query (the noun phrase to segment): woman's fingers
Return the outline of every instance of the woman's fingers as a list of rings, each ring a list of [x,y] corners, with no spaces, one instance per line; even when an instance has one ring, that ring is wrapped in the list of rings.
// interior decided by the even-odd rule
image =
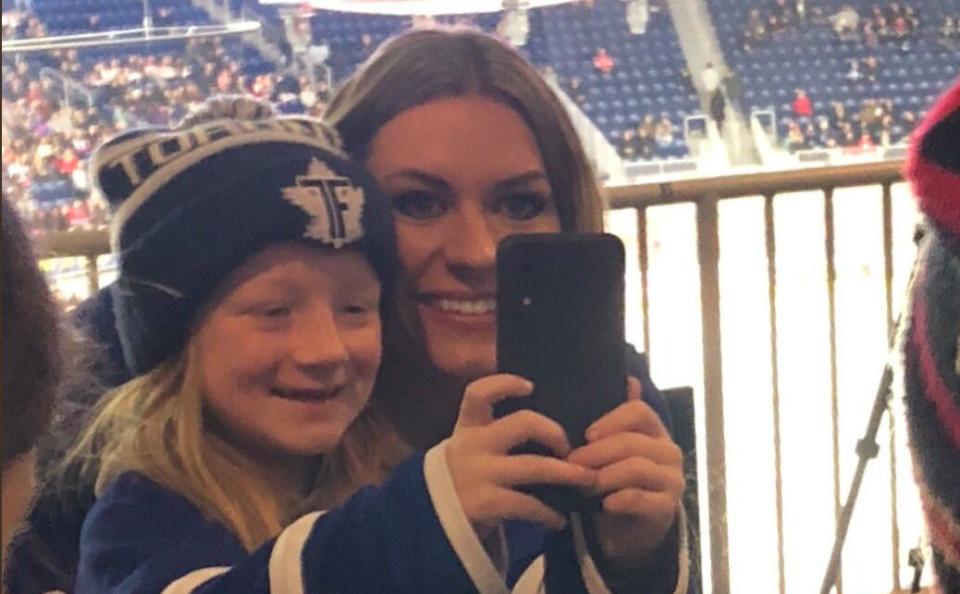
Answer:
[[[467,386],[461,405],[457,425],[462,428],[482,426],[489,424],[493,419],[492,410],[495,403],[508,398],[529,396],[533,389],[533,384],[527,380],[518,376],[507,374],[497,374],[476,380]]]
[[[569,462],[592,468],[601,468],[632,456],[640,456],[648,459],[658,464],[669,466],[682,466],[683,454],[679,447],[668,438],[656,438],[642,433],[628,432],[622,432],[585,445],[572,452],[568,458]]]
[[[484,436],[487,446],[498,453],[506,453],[515,447],[531,441],[543,445],[557,456],[563,458],[567,456],[570,451],[570,446],[564,429],[556,422],[540,414],[530,410],[522,410],[506,416],[491,424]]]
[[[678,505],[678,500],[668,493],[646,491],[634,488],[617,491],[605,497],[602,503],[604,511],[614,514],[629,516],[638,519],[672,517]]]
[[[503,485],[508,486],[544,484],[568,486],[580,489],[591,489],[595,488],[598,475],[597,471],[564,461],[560,459],[543,456],[522,454],[506,457],[499,465],[496,471],[498,482]]]
[[[657,414],[648,404],[638,399],[630,399],[594,422],[586,431],[586,437],[589,442],[597,441],[615,433],[629,431],[642,433],[654,437],[660,437],[667,434],[666,429]]]
[[[638,489],[648,492],[669,494],[674,498],[683,492],[685,483],[682,471],[674,467],[662,466],[642,457],[632,457],[612,464],[598,471],[593,492],[601,495],[613,493],[620,490],[631,490]]]

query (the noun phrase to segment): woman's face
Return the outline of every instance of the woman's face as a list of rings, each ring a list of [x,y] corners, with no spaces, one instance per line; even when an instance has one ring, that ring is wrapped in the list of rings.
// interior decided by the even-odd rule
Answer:
[[[560,222],[547,175],[534,136],[517,113],[503,104],[477,96],[438,99],[410,109],[388,121],[373,138],[366,164],[393,202],[402,270],[397,297],[401,318],[411,335],[421,337],[434,364],[442,371],[467,380],[494,372],[496,367],[495,302],[496,285],[495,260],[497,243],[509,234],[560,231]]]
[[[257,457],[314,456],[331,450],[368,401],[380,360],[379,282],[364,256],[353,250],[322,250],[294,243],[272,245],[250,259],[231,276],[224,294],[204,316],[193,341],[202,378],[205,404],[226,439]]]

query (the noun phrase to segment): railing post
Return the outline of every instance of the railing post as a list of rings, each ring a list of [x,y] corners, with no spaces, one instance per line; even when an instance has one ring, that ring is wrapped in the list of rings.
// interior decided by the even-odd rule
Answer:
[[[886,324],[888,332],[889,346],[893,348],[897,326],[897,322],[893,310],[893,246],[892,183],[885,183],[882,187],[883,192],[882,199],[884,276],[886,315]],[[891,414],[887,415],[889,436],[888,442],[890,470],[891,522],[892,566],[892,583],[894,591],[901,591],[900,572],[900,539],[898,503],[896,436],[895,414],[891,408]]]
[[[774,202],[774,196],[770,193],[764,197],[764,211],[765,243],[767,260],[770,336],[772,404],[775,488],[776,526],[778,572],[778,594],[786,594],[783,524],[784,518],[782,480],[781,421],[780,410],[778,330],[777,297],[776,235]]]
[[[711,581],[713,594],[730,594],[725,469],[725,431],[722,383],[721,330],[719,266],[719,239],[717,197],[705,196],[697,201],[697,224],[701,295],[705,416],[706,420],[706,453],[710,530]]]
[[[836,277],[835,254],[834,197],[834,187],[826,187],[824,193],[825,257],[828,305],[829,352],[830,373],[833,474],[833,488],[835,511],[835,524],[839,526],[842,512],[841,497],[841,484],[839,430],[838,357],[836,313]],[[838,560],[835,570],[834,583],[837,594],[843,594],[842,562]]]
[[[648,367],[652,368],[651,355],[651,348],[649,316],[650,312],[649,303],[648,281],[649,263],[647,240],[647,219],[645,207],[641,206],[636,209],[637,240],[638,244],[638,261],[640,276],[641,303],[643,338],[643,346],[648,362]]]
[[[99,281],[98,256],[94,254],[85,256],[87,280],[88,280],[88,288],[90,296],[96,295],[99,289]]]

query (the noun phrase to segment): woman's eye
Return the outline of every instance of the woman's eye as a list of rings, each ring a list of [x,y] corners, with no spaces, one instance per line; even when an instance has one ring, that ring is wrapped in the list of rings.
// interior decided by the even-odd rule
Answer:
[[[358,304],[349,304],[344,307],[344,312],[351,315],[366,314],[376,310],[371,305],[357,303]]]
[[[499,200],[494,209],[497,212],[501,212],[511,219],[517,221],[526,221],[534,218],[543,213],[547,206],[549,198],[536,193],[531,192],[529,193],[519,193],[506,195]]]
[[[392,202],[393,209],[402,216],[418,220],[424,220],[438,217],[444,214],[447,209],[445,202],[438,196],[425,192],[416,191],[404,193],[395,197]]]

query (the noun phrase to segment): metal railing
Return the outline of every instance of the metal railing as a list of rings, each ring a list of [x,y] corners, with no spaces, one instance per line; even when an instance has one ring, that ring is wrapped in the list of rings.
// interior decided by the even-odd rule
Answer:
[[[633,210],[636,219],[637,259],[640,281],[639,306],[642,311],[644,351],[651,352],[649,265],[648,210],[665,205],[687,204],[694,206],[697,235],[697,265],[699,269],[702,352],[704,432],[706,480],[706,496],[709,512],[709,575],[705,575],[715,594],[731,593],[727,513],[727,451],[724,416],[723,342],[721,334],[720,209],[725,200],[753,196],[763,196],[763,233],[767,265],[766,276],[769,305],[767,316],[770,326],[770,394],[772,399],[774,484],[776,515],[777,569],[780,594],[786,591],[784,575],[788,568],[784,553],[784,518],[781,446],[781,366],[777,334],[782,313],[777,311],[777,230],[774,220],[775,197],[788,192],[811,191],[822,193],[823,252],[828,310],[828,343],[824,351],[829,358],[829,386],[832,417],[833,497],[838,513],[842,487],[839,454],[842,446],[838,428],[838,354],[834,194],[837,189],[864,186],[882,187],[882,238],[883,278],[887,335],[893,335],[894,319],[892,185],[902,180],[902,160],[773,172],[743,174],[606,188],[611,210]],[[106,232],[47,233],[38,247],[45,256],[81,256],[87,258],[91,290],[97,289],[96,258],[108,250]],[[893,484],[893,583],[899,586],[898,536],[896,524],[896,488]],[[821,552],[824,568],[830,551]],[[890,466],[897,466],[891,450]]]

